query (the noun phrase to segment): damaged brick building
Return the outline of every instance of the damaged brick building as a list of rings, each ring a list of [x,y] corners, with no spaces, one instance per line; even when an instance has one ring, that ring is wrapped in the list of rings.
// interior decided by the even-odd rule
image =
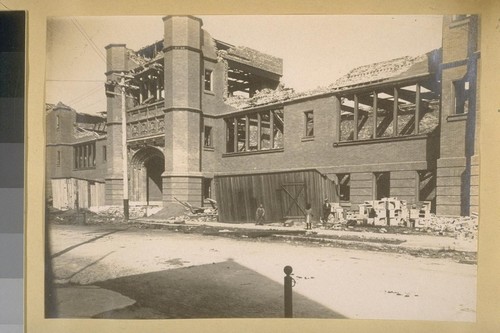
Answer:
[[[307,92],[296,92],[280,85],[283,68],[282,59],[245,47],[237,47],[215,39],[202,28],[202,20],[192,16],[168,16],[164,18],[164,39],[137,51],[130,50],[123,44],[107,45],[107,111],[105,117],[82,115],[64,104],[52,105],[47,113],[47,193],[57,208],[73,207],[76,199],[81,207],[100,205],[121,205],[123,197],[122,106],[120,75],[126,72],[130,89],[126,98],[126,131],[129,198],[132,204],[164,205],[177,199],[201,206],[206,198],[215,198],[219,206],[219,220],[232,222],[253,220],[257,204],[264,203],[271,221],[302,216],[307,202],[318,212],[324,197],[352,208],[368,200],[394,196],[408,202],[431,201],[438,215],[467,215],[478,212],[478,130],[479,18],[473,14],[443,17],[443,47],[418,57],[404,57],[355,68],[330,86]]]

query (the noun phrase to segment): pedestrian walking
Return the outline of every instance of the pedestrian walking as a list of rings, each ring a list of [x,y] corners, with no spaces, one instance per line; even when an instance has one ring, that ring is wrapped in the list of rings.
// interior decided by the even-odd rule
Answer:
[[[265,216],[265,210],[263,206],[263,204],[260,204],[256,211],[256,225],[262,225],[264,224]]]
[[[311,230],[312,228],[312,216],[313,216],[311,204],[309,203],[307,203],[306,206],[305,214],[306,222],[306,228],[307,230]]]

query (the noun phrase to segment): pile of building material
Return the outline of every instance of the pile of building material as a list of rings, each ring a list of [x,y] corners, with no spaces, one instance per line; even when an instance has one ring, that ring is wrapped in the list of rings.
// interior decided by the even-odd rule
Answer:
[[[473,239],[477,238],[478,226],[478,217],[476,216],[459,217],[445,216],[436,216],[432,213],[429,218],[425,220],[425,225],[420,225],[416,227],[427,232],[432,232],[438,235],[450,235],[456,238],[467,239]]]
[[[478,217],[474,215],[469,217],[445,216],[437,216],[431,213],[431,201],[423,201],[410,205],[404,200],[393,197],[391,198],[383,198],[379,200],[366,201],[359,205],[359,210],[356,211],[344,209],[339,203],[331,203],[331,212],[324,226],[329,229],[340,230],[346,227],[357,225],[386,226],[403,226],[415,228],[416,231],[432,232],[438,235],[447,235],[459,238],[469,238],[473,239],[477,237],[478,221]]]
[[[88,210],[99,215],[111,218],[123,218],[124,212],[122,206],[102,206],[98,207],[92,207]],[[147,206],[141,205],[139,206],[129,206],[129,218],[132,219],[149,216],[161,210],[161,207],[157,206]]]
[[[192,205],[187,202],[181,201],[174,197],[175,200],[185,207],[188,213],[183,216],[183,220],[189,220],[197,222],[214,222],[218,221],[218,211],[217,202],[212,199],[208,199],[212,207],[197,207]]]
[[[229,97],[225,100],[225,103],[239,109],[243,109],[275,103],[282,102],[299,98],[321,94],[329,91],[330,90],[322,86],[308,91],[298,92],[291,88],[286,88],[280,85],[276,90],[266,88],[259,91],[252,97],[239,96],[237,95]]]
[[[405,226],[409,220],[409,216],[408,212],[407,203],[405,200],[399,200],[396,198],[383,198],[379,200],[365,201],[364,203],[359,205],[359,210],[357,220],[363,224],[367,224],[377,226]]]

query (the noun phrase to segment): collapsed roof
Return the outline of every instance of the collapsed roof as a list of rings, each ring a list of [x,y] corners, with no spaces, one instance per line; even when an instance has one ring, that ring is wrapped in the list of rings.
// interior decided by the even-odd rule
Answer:
[[[277,103],[300,98],[347,90],[352,88],[367,87],[374,85],[383,83],[396,82],[407,79],[430,76],[431,77],[437,73],[440,60],[440,49],[437,49],[423,55],[414,57],[408,56],[393,59],[361,66],[353,69],[327,87],[319,87],[312,90],[301,92],[297,92],[293,89],[280,86],[276,90],[268,89],[263,89],[250,98],[244,98],[240,96],[236,96],[227,98],[226,103],[238,109],[244,109],[268,104]]]

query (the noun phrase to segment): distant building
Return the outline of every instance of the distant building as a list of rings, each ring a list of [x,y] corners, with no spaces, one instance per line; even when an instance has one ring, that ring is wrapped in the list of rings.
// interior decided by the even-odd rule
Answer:
[[[84,115],[62,104],[50,107],[47,116],[47,187],[56,207],[73,207],[76,199],[80,207],[91,205],[121,205],[123,196],[121,104],[119,76],[123,72],[134,77],[127,82],[139,89],[130,89],[126,101],[129,198],[132,204],[164,204],[177,199],[201,206],[208,197],[218,200],[221,221],[251,221],[259,202],[265,205],[267,218],[274,220],[302,216],[307,201],[318,211],[325,196],[353,208],[367,200],[396,197],[410,202],[431,201],[437,214],[466,215],[478,211],[478,111],[479,25],[477,16],[459,15],[443,17],[443,47],[418,57],[404,57],[356,68],[326,88],[300,93],[281,87],[282,60],[246,47],[237,47],[214,39],[203,29],[201,19],[190,16],[168,16],[164,18],[165,39],[134,52],[121,43],[106,46],[108,63],[106,90],[108,105],[106,118]]]

